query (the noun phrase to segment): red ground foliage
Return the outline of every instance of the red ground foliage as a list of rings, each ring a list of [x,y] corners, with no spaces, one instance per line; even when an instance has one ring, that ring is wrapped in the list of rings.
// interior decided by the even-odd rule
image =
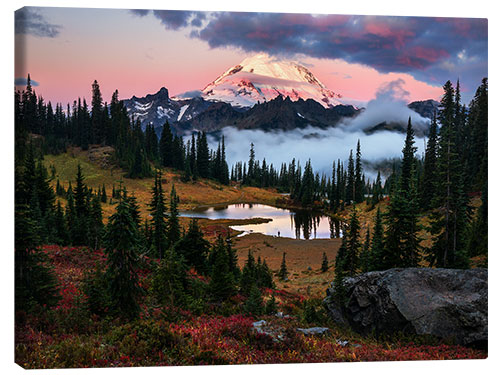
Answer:
[[[256,318],[242,315],[223,316],[210,310],[198,316],[189,311],[150,305],[146,298],[141,305],[143,309],[139,319],[133,322],[126,322],[89,316],[80,302],[85,298],[81,289],[81,284],[87,272],[93,269],[97,263],[105,264],[105,256],[101,250],[95,251],[82,248],[43,246],[44,250],[52,261],[60,285],[61,301],[54,309],[28,314],[17,311],[16,322],[16,362],[26,368],[97,367],[218,364],[283,363],[364,361],[394,361],[487,358],[487,352],[459,346],[437,343],[431,345],[405,341],[389,342],[363,338],[329,324],[330,335],[309,337],[297,332],[296,328],[307,326],[299,317],[293,316],[287,319],[270,316]],[[303,296],[281,290],[264,290],[264,296],[274,294],[282,311],[297,311],[304,301]],[[269,325],[283,334],[276,340],[253,329],[252,323],[261,318]],[[150,270],[140,270],[141,284],[146,285]],[[243,304],[244,299],[241,295],[231,300],[233,305]],[[190,276],[206,282],[206,278],[202,277],[191,271]],[[338,344],[337,339],[348,340],[349,344],[345,346]]]

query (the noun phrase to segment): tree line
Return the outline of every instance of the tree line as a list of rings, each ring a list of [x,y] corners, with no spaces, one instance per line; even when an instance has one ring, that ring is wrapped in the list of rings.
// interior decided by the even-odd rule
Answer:
[[[92,98],[90,106],[85,99],[78,99],[64,109],[60,103],[54,109],[51,102],[45,103],[43,97],[37,95],[31,84],[30,76],[28,74],[26,90],[15,92],[15,122],[18,133],[40,135],[43,153],[64,153],[69,146],[76,146],[86,150],[92,145],[103,145],[112,146],[115,150],[114,156],[118,165],[126,171],[129,178],[153,177],[155,167],[168,167],[182,171],[183,181],[195,180],[199,177],[212,178],[223,184],[229,184],[229,169],[226,161],[224,139],[219,144],[217,150],[209,150],[206,133],[193,133],[191,139],[185,142],[181,136],[173,135],[169,124],[165,121],[159,138],[152,124],[147,124],[143,132],[141,121],[130,117],[124,104],[119,98],[117,89],[113,93],[110,103],[104,102],[98,82],[94,81],[92,85]],[[23,143],[24,136],[15,143]]]

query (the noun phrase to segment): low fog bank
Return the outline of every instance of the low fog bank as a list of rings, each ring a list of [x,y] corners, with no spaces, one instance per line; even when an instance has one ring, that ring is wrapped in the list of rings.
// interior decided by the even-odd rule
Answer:
[[[261,130],[240,130],[230,127],[222,128],[221,133],[225,136],[226,156],[229,167],[240,161],[248,161],[249,156],[250,144],[253,143],[257,159],[261,161],[265,158],[267,164],[273,164],[278,170],[283,162],[289,163],[293,158],[300,160],[302,168],[310,158],[315,172],[331,174],[333,161],[342,160],[346,166],[350,151],[355,155],[358,138],[360,140],[362,156],[366,175],[371,179],[375,178],[377,172],[373,167],[402,156],[405,134],[398,131],[382,130],[369,134],[364,132],[383,122],[403,124],[405,128],[410,116],[417,134],[422,134],[428,129],[430,121],[407,107],[407,99],[409,94],[403,87],[405,82],[401,79],[383,84],[377,91],[376,98],[366,104],[366,108],[355,118],[345,120],[335,127],[324,129],[310,127],[288,131],[265,132]],[[425,139],[415,137],[415,144],[418,157],[425,152]],[[210,147],[215,150],[220,139],[220,135],[209,137]]]
[[[421,116],[421,115],[407,107],[409,92],[403,88],[405,81],[400,79],[383,84],[379,87],[376,93],[376,97],[367,103],[366,107],[359,115],[352,119],[346,119],[342,125],[347,132],[369,129],[383,122],[390,123],[399,123],[406,124],[409,118],[411,117],[413,128],[420,134],[427,130],[429,126],[430,120]]]
[[[283,162],[289,163],[293,158],[300,161],[303,168],[308,159],[311,159],[314,170],[321,173],[331,174],[332,162],[340,159],[346,163],[351,149],[355,156],[357,140],[360,139],[362,159],[372,162],[378,162],[389,159],[401,157],[404,144],[405,134],[387,131],[382,131],[369,135],[361,131],[346,131],[345,127],[332,128],[325,130],[309,127],[309,128],[285,132],[281,131],[271,133],[258,130],[239,130],[232,128],[225,128],[221,131],[225,135],[226,155],[227,161],[230,167],[239,161],[248,161],[249,156],[250,144],[253,143],[257,159],[261,161],[265,158],[268,165],[272,163],[278,170]],[[424,149],[424,138],[416,138],[416,146],[420,155]],[[367,176],[373,178],[376,172],[368,168],[373,163],[366,163],[365,167]],[[218,141],[214,138],[210,137],[211,148],[216,148]]]

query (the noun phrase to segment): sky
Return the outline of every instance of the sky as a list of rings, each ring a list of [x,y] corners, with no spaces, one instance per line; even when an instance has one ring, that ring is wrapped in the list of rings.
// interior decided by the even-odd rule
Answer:
[[[488,76],[487,19],[294,14],[276,13],[216,12],[27,7],[17,11],[15,18],[15,84],[22,90],[28,72],[38,94],[48,101],[66,104],[80,97],[89,99],[92,82],[98,80],[105,101],[109,101],[113,91],[117,88],[122,99],[154,93],[164,85],[172,96],[188,91],[202,89],[219,75],[245,58],[261,51],[277,57],[296,60],[305,66],[330,89],[342,95],[344,103],[363,105],[376,98],[379,88],[391,82],[400,82],[400,99],[408,101],[440,98],[445,80],[460,81],[463,100],[467,104],[472,98],[483,77]]]

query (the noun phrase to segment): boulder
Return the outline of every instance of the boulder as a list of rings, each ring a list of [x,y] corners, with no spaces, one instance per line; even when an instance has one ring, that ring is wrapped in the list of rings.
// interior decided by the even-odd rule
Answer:
[[[344,279],[343,286],[346,298],[342,304],[337,301],[333,284],[327,291],[327,296],[323,302],[331,318],[337,322],[347,324],[359,333],[392,334],[398,332],[421,335],[431,335],[439,338],[450,339],[458,344],[483,347],[487,345],[488,333],[488,293],[487,269],[456,270],[451,269],[411,268],[371,272]]]
[[[328,333],[329,332],[329,328],[325,327],[312,327],[310,328],[297,328],[297,332],[298,331],[302,333],[306,336],[311,336],[320,335],[320,336]]]

